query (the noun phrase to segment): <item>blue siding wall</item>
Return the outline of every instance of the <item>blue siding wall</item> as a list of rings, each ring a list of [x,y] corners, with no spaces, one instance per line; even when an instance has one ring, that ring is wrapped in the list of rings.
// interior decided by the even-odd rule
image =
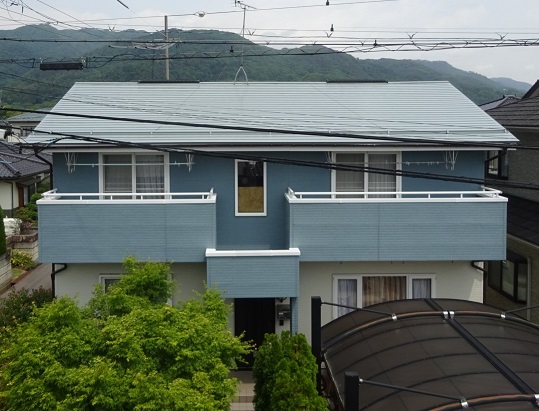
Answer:
[[[453,171],[444,164],[434,164],[437,162],[444,162],[443,152],[421,152],[402,152],[402,170],[406,171],[422,173],[436,174],[453,177],[462,176],[481,179],[484,178],[484,167],[485,151],[462,151],[458,153]],[[402,177],[402,191],[452,191],[469,190],[474,191],[479,190],[481,185],[430,179]]]
[[[296,223],[289,220],[288,206],[283,196],[289,186],[296,191],[313,191],[322,192],[331,190],[331,171],[326,169],[267,163],[267,216],[262,217],[248,216],[236,217],[234,211],[235,180],[234,182],[235,164],[234,159],[195,155],[194,164],[190,173],[186,166],[170,166],[170,192],[202,192],[213,188],[217,196],[215,211],[216,248],[220,250],[233,249],[285,249],[289,247],[289,240],[300,233],[291,234],[289,230]],[[423,172],[455,176],[482,177],[484,168],[484,151],[459,152],[454,170],[446,168],[445,164],[433,164],[444,161],[443,152],[402,152],[403,169],[407,171]],[[68,173],[63,152],[54,155],[54,186],[61,192],[97,192],[99,188],[99,168],[90,166],[77,166],[74,173]],[[402,182],[402,190],[407,191],[472,190],[479,189],[478,185],[403,177]],[[276,152],[269,155],[272,157],[322,162],[326,161],[326,152],[307,153],[303,152]],[[331,233],[335,231],[327,212],[322,210],[320,215],[313,215],[310,224]],[[96,153],[78,153],[77,163],[97,164],[100,156]],[[170,153],[170,162],[186,163],[185,155],[178,153]],[[368,236],[363,236],[366,244],[356,244],[366,252],[373,245]],[[94,218],[98,226],[104,226],[106,218],[98,212]],[[362,206],[362,220],[368,220],[375,217],[369,217],[370,208]],[[136,217],[130,218],[126,224],[137,225],[138,213]],[[360,230],[379,230],[379,226],[373,227],[363,226]],[[248,153],[254,155],[268,155],[267,153]],[[353,242],[364,241],[357,238]],[[368,225],[369,221],[362,222]]]
[[[150,260],[177,262],[204,262],[206,248],[215,248],[215,204],[82,204],[39,204],[39,254],[41,262],[59,262],[63,263],[76,262],[121,262],[127,256],[134,256],[142,260]]]
[[[53,153],[53,178],[54,188],[57,188],[59,192],[68,193],[86,193],[99,192],[99,166],[76,166],[74,173],[69,173],[67,169],[64,153]],[[98,164],[99,157],[97,153],[77,153],[77,157],[76,162],[83,164]]]
[[[295,297],[299,296],[299,256],[257,256],[253,257],[207,257],[207,281],[210,286],[217,285],[220,290],[225,291],[225,298],[264,298]]]
[[[214,158],[195,155],[195,164],[190,173],[185,165],[171,169],[171,192],[182,192],[206,191],[213,187],[217,195],[217,249],[223,250],[230,249],[282,249],[288,247],[287,219],[285,193],[289,186],[297,191],[330,191],[331,185],[331,174],[329,170],[315,168],[267,163],[267,216],[263,217],[235,217],[235,159]],[[272,157],[310,161],[326,162],[325,153],[272,153]],[[181,154],[171,154],[170,162],[185,162],[185,156]],[[261,153],[249,153],[253,155],[261,155]]]
[[[395,203],[374,203],[290,204],[290,247],[298,247],[301,251],[301,261],[421,261],[444,260],[499,260],[505,258],[506,236],[506,202],[429,202]]]

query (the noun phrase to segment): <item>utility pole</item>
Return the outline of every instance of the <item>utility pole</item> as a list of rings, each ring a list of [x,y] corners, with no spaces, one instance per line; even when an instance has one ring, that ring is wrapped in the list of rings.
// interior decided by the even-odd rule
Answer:
[[[169,55],[168,40],[169,40],[168,33],[168,16],[166,15],[164,16],[165,32],[165,42],[167,43],[165,49],[165,80],[169,81],[170,79]]]

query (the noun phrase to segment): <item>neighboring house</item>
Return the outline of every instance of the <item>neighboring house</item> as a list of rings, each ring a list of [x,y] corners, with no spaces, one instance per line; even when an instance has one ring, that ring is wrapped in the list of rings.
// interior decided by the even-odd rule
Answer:
[[[110,284],[122,274],[121,262],[128,254],[143,260],[170,261],[177,286],[174,302],[203,289],[205,283],[219,287],[236,307],[230,327],[258,341],[266,333],[288,328],[310,335],[310,297],[318,294],[326,301],[362,306],[395,299],[418,297],[456,298],[483,302],[483,275],[475,262],[506,259],[506,198],[481,186],[488,144],[514,144],[518,140],[447,82],[219,83],[77,83],[37,127],[39,131],[55,131],[58,135],[31,134],[28,143],[47,147],[54,159],[54,190],[39,201],[40,261],[54,264],[55,294],[77,296],[81,304],[89,300],[95,283]],[[334,310],[323,313],[324,324],[347,310]],[[54,112],[87,115],[83,118],[58,116]],[[442,176],[440,180],[426,178],[426,174]],[[65,138],[52,144],[62,133]]]
[[[504,95],[502,98],[486,103],[479,105],[484,111],[486,111],[494,108],[503,106],[520,100],[521,99],[513,95]]]
[[[11,134],[7,136],[8,141],[17,143],[23,141],[35,128],[44,117],[46,115],[42,113],[24,113],[22,114],[16,115],[8,118],[7,121],[12,127]],[[44,109],[44,111],[48,111],[51,109]]]
[[[507,188],[503,191],[508,194],[508,237],[507,260],[489,263],[488,287],[486,287],[485,302],[503,308],[522,308],[539,304],[539,189]],[[518,138],[523,146],[539,146],[539,102],[538,81],[519,102],[486,111],[491,116]],[[539,152],[535,150],[517,149],[498,155],[491,153],[487,177],[493,179],[492,185],[496,186],[496,180],[523,185],[530,183],[537,185],[539,181]],[[521,315],[539,323],[539,310],[521,311]]]
[[[0,203],[5,216],[11,217],[16,209],[27,204],[32,194],[36,193],[38,185],[49,178],[50,170],[50,166],[46,161],[50,161],[51,157],[47,154],[43,155],[41,159],[36,157],[31,151],[21,150],[19,146],[5,142],[0,145]]]

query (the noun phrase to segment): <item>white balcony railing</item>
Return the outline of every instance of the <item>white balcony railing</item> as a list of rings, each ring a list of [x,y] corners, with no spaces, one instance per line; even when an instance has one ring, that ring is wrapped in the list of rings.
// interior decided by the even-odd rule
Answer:
[[[504,202],[508,201],[505,197],[501,196],[501,191],[486,187],[482,187],[482,190],[476,191],[424,191],[360,192],[295,192],[289,187],[285,196],[290,203],[351,203],[374,202],[477,202],[492,201]]]
[[[38,200],[38,204],[111,204],[115,203],[122,204],[134,203],[138,204],[142,203],[151,204],[176,203],[184,204],[203,203],[216,203],[216,195],[212,189],[207,192],[173,193],[128,193],[124,192],[112,193],[59,193],[56,188],[47,192],[43,193],[43,198]]]

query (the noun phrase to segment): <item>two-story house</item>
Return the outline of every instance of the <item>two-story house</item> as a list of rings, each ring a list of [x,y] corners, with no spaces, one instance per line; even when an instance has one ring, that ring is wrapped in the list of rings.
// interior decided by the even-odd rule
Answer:
[[[54,264],[55,294],[77,296],[81,303],[88,301],[95,283],[108,283],[122,274],[121,261],[127,256],[170,262],[177,287],[175,299],[187,298],[206,284],[220,288],[235,307],[231,328],[257,340],[265,333],[289,328],[310,335],[310,296],[319,294],[326,301],[361,306],[397,299],[431,296],[483,301],[483,273],[476,268],[479,261],[504,260],[506,247],[506,199],[497,191],[481,186],[487,150],[516,143],[517,139],[447,82],[209,83],[140,83],[77,83],[49,113],[28,140],[54,154],[54,189],[39,202],[40,261]],[[341,314],[337,310],[324,313],[324,323]]]
[[[508,221],[507,258],[502,261],[491,261],[488,266],[488,281],[485,290],[485,302],[506,309],[516,309],[536,306],[539,302],[539,190],[533,187],[526,188],[528,184],[537,185],[539,178],[539,155],[536,148],[539,142],[539,80],[519,101],[486,111],[520,140],[524,148],[500,153],[490,153],[490,160],[486,172],[494,187],[501,183],[511,183],[516,186],[503,189],[508,195]],[[533,309],[519,312],[522,316],[537,323],[539,319],[539,310]]]

